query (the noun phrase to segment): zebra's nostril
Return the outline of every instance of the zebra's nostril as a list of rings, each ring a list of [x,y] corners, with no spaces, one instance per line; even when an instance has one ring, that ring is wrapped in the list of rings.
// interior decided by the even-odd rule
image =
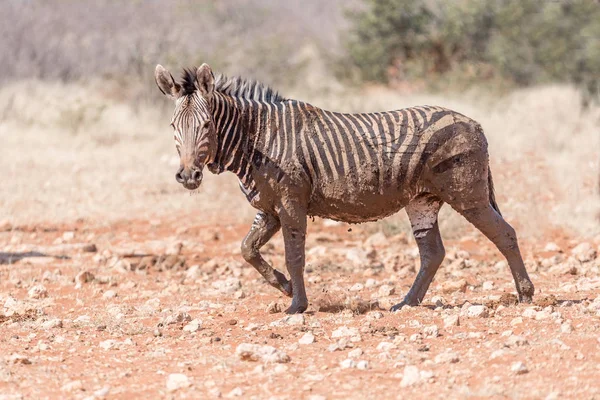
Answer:
[[[202,174],[200,170],[194,170],[191,177],[193,181],[198,182],[202,179]]]
[[[185,179],[184,180],[183,174],[182,176],[184,170],[183,167],[180,167],[180,168],[177,172],[175,176],[177,182],[180,183],[184,183]]]

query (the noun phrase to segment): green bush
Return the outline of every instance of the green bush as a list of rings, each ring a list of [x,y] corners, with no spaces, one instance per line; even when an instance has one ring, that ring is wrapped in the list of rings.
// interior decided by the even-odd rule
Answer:
[[[416,79],[430,80],[460,71],[468,76],[483,79],[497,77],[522,85],[551,82],[571,82],[582,86],[588,95],[598,95],[600,74],[600,3],[592,0],[567,1],[509,0],[486,1],[482,0],[430,0],[426,1],[400,0],[367,0],[363,10],[348,14],[352,24],[346,43],[350,60],[364,80],[385,82]]]

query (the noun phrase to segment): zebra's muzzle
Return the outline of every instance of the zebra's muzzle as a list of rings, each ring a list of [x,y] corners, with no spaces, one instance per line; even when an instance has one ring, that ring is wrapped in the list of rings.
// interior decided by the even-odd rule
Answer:
[[[185,188],[189,190],[193,190],[197,189],[200,185],[203,177],[201,169],[194,167],[188,168],[184,168],[182,165],[177,172],[175,176],[177,182],[181,183]]]

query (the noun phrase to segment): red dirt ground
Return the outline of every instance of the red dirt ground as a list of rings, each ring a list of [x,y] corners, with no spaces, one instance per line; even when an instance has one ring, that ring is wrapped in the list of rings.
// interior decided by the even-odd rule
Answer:
[[[308,240],[306,278],[311,304],[304,316],[288,317],[277,309],[285,309],[290,301],[268,286],[240,256],[239,244],[250,225],[203,226],[197,217],[169,220],[123,221],[109,225],[81,222],[68,226],[5,226],[0,234],[0,399],[41,398],[195,398],[296,399],[469,398],[600,398],[600,281],[598,239],[582,245],[563,234],[552,234],[554,244],[533,241],[522,243],[522,250],[537,293],[535,305],[513,304],[515,290],[509,270],[496,249],[482,236],[474,232],[461,241],[445,241],[448,254],[422,306],[391,313],[386,310],[401,299],[414,279],[418,259],[414,243],[402,234],[391,237],[371,233],[363,227],[312,222]],[[239,345],[243,343],[270,346],[283,353],[278,361],[241,359]],[[283,246],[280,234],[264,250],[267,258],[283,271]],[[44,253],[47,257],[22,254],[33,251]]]

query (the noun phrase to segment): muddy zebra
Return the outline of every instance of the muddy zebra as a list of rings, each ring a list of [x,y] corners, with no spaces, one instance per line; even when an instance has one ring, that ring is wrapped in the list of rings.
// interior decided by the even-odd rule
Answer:
[[[257,82],[238,78],[215,77],[209,66],[204,64],[197,69],[185,69],[180,83],[159,64],[155,71],[156,84],[163,93],[176,102],[171,124],[181,163],[175,179],[190,191],[200,186],[204,166],[215,175],[229,170],[237,175],[242,190],[250,203],[258,212],[249,232],[241,244],[242,255],[271,285],[293,299],[287,313],[305,312],[308,304],[303,275],[305,263],[305,241],[308,216],[317,216],[350,223],[374,221],[406,209],[420,253],[420,269],[412,286],[402,302],[391,308],[397,310],[404,305],[420,305],[445,255],[437,219],[440,208],[445,202],[460,213],[494,243],[507,260],[515,282],[520,302],[531,302],[535,290],[523,263],[514,229],[503,219],[495,200],[488,160],[487,141],[478,123],[454,111],[439,107],[415,107],[388,112],[349,114],[326,111],[301,101],[284,98],[268,87]],[[283,234],[286,265],[290,280],[264,260],[259,251],[281,228]]]

